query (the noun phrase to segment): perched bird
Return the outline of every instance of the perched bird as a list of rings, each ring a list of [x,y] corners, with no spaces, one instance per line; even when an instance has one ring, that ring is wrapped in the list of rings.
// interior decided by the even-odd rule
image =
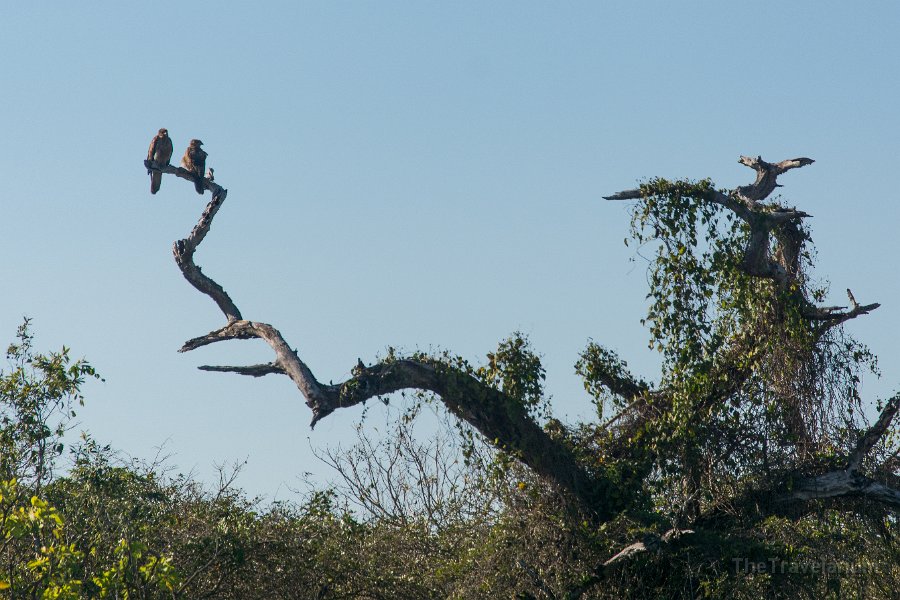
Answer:
[[[204,143],[196,139],[192,139],[182,159],[181,166],[195,174],[195,188],[198,194],[204,194],[204,183],[205,165],[207,153],[199,147]]]
[[[149,147],[147,160],[159,166],[164,166],[169,165],[173,152],[173,145],[171,140],[168,136],[167,128],[161,128],[156,136],[153,138]],[[155,170],[150,170],[151,182],[151,193],[154,194],[160,190],[162,172]]]

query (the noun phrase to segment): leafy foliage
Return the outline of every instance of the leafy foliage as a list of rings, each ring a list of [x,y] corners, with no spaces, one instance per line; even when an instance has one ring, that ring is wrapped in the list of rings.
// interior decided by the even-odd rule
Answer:
[[[0,478],[7,481],[16,478],[40,488],[52,469],[54,459],[63,452],[62,436],[71,417],[75,416],[74,405],[84,403],[79,390],[86,378],[100,378],[93,367],[85,360],[70,361],[68,349],[64,347],[59,353],[35,354],[32,348],[32,338],[27,318],[17,331],[17,341],[8,347],[7,353],[10,369],[0,377],[0,474]]]
[[[789,276],[787,285],[747,273],[744,256],[752,235],[747,223],[714,199],[715,189],[709,179],[697,182],[654,179],[640,187],[644,199],[633,208],[632,241],[638,245],[655,244],[655,256],[649,265],[650,303],[647,318],[652,345],[665,356],[661,384],[667,390],[663,402],[652,407],[662,413],[647,426],[643,443],[649,450],[679,457],[659,465],[656,494],[664,503],[698,513],[707,503],[733,494],[750,475],[776,479],[814,457],[826,457],[848,450],[852,442],[847,433],[858,429],[863,411],[857,388],[863,370],[876,372],[873,354],[838,327],[826,327],[808,316],[808,306],[824,297],[828,289],[811,285],[812,256],[801,243],[811,239],[800,225],[790,224],[791,242],[799,242],[797,261],[786,259],[785,241],[776,232],[767,253],[781,261]],[[595,381],[582,369],[588,388]],[[601,351],[590,347],[587,354],[596,358]],[[601,369],[610,372],[618,368],[610,362]],[[687,498],[699,492],[698,503]],[[768,210],[783,209],[775,203]]]

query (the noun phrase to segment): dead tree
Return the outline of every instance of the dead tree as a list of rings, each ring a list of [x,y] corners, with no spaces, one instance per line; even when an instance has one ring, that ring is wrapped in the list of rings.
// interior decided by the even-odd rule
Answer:
[[[188,282],[215,302],[227,321],[218,329],[185,342],[180,353],[220,341],[260,338],[271,347],[276,358],[270,363],[246,366],[200,366],[201,370],[233,373],[256,377],[272,374],[288,376],[295,384],[312,412],[311,426],[337,410],[408,389],[433,392],[452,414],[470,424],[497,448],[511,454],[544,479],[563,488],[591,510],[599,522],[608,521],[627,507],[632,499],[601,471],[586,465],[559,435],[549,435],[528,413],[522,405],[485,382],[441,360],[426,358],[389,358],[374,364],[353,366],[351,378],[336,384],[323,384],[272,324],[245,319],[227,292],[195,264],[194,256],[227,196],[227,190],[206,178],[200,183],[213,195],[190,234],[173,245],[174,260]],[[802,211],[764,202],[779,185],[777,179],[784,172],[814,163],[810,158],[800,158],[771,163],[758,158],[740,157],[740,162],[756,171],[756,181],[729,191],[711,191],[704,200],[722,206],[747,224],[750,232],[740,268],[750,276],[770,280],[788,290],[797,278],[798,257],[805,239],[799,224],[810,215]],[[859,432],[859,442],[837,469],[796,473],[789,484],[775,483],[765,489],[748,492],[749,503],[754,493],[768,495],[768,513],[799,514],[812,502],[824,499],[861,499],[883,505],[893,511],[900,510],[900,495],[897,453],[884,464],[866,466],[865,459],[877,444],[882,443],[900,406],[900,394],[887,402],[875,424]],[[654,389],[626,373],[612,371],[599,377],[609,392],[626,400],[624,409],[600,428],[609,428],[616,438],[607,448],[611,459],[625,459],[642,444],[635,433],[666,409],[670,391],[664,388]],[[713,508],[695,516],[688,528],[677,528],[630,545],[599,567],[595,579],[640,553],[661,550],[701,528],[712,527],[724,517]],[[859,305],[848,289],[850,307],[819,307],[801,297],[803,315],[826,330],[878,308],[878,304]],[[700,405],[721,402],[741,386],[745,374],[727,364],[726,356],[722,364],[733,370],[720,386],[713,387]],[[195,175],[181,168],[145,162],[147,168],[195,182]],[[608,196],[609,200],[641,200],[642,190],[634,189]]]
[[[352,368],[353,377],[339,383],[326,384],[319,381],[299,355],[285,340],[279,330],[267,323],[245,319],[226,291],[195,264],[194,254],[210,229],[214,218],[227,197],[227,189],[205,178],[202,185],[213,194],[197,224],[186,238],[176,241],[173,246],[174,258],[185,279],[200,292],[210,297],[224,314],[227,323],[221,328],[187,341],[179,351],[186,352],[212,343],[237,339],[262,339],[273,349],[276,358],[270,363],[247,366],[199,366],[201,370],[234,373],[257,377],[272,374],[286,375],[296,384],[312,413],[311,426],[338,409],[353,406],[406,389],[430,391],[437,395],[451,413],[467,422],[500,449],[510,453],[547,480],[557,483],[607,516],[614,514],[614,506],[605,507],[603,486],[578,461],[569,447],[543,430],[522,405],[470,375],[437,360],[395,359],[366,366],[360,363]],[[145,162],[145,167],[195,182],[195,175],[182,168]]]

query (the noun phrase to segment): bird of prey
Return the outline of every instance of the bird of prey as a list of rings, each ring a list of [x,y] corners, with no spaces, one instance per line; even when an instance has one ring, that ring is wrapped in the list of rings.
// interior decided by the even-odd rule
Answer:
[[[204,194],[204,178],[207,153],[199,147],[204,143],[197,139],[192,139],[182,159],[181,164],[184,168],[191,172],[195,175],[195,188],[198,194]]]
[[[169,165],[173,152],[173,145],[171,140],[168,136],[167,128],[161,128],[156,136],[154,136],[149,147],[147,160],[159,166],[164,166]],[[151,182],[151,193],[154,194],[160,190],[162,172],[155,170],[150,170]]]

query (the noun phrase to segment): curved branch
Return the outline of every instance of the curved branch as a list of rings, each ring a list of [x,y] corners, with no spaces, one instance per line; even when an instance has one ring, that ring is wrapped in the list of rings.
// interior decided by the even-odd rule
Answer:
[[[734,498],[724,499],[706,510],[691,523],[694,528],[706,530],[723,530],[737,526],[746,528],[771,516],[780,516],[796,520],[808,514],[820,511],[824,502],[839,510],[848,509],[847,500],[857,500],[853,506],[859,509],[876,504],[900,514],[900,490],[886,483],[846,469],[838,469],[818,475],[795,478],[773,489],[752,489]]]
[[[238,320],[221,329],[186,343],[182,352],[222,340],[257,338],[263,339],[275,350],[277,358],[269,372],[281,372],[291,378],[300,390],[313,414],[311,426],[338,409],[356,406],[370,399],[409,389],[434,392],[451,413],[469,423],[497,448],[513,455],[546,479],[555,482],[594,509],[599,518],[608,518],[623,505],[624,500],[604,498],[605,484],[594,479],[579,463],[572,451],[563,443],[547,434],[529,415],[523,406],[500,391],[488,386],[471,375],[437,360],[424,359],[420,360],[404,359],[387,361],[370,366],[354,366],[354,376],[342,383],[325,385],[319,382],[294,350],[290,349],[276,329],[267,324]],[[224,371],[255,375],[258,367],[200,367],[205,370]]]
[[[404,359],[387,361],[367,367],[361,363],[353,369],[353,376],[345,382],[325,385],[319,382],[294,349],[288,345],[279,331],[269,324],[245,320],[223,288],[210,278],[202,274],[193,261],[194,252],[209,230],[227,191],[205,178],[204,187],[213,191],[213,197],[189,236],[175,243],[173,252],[177,263],[185,277],[194,287],[214,300],[229,321],[224,327],[185,342],[179,352],[190,351],[219,341],[256,338],[265,340],[277,357],[271,364],[247,366],[202,366],[201,370],[234,373],[252,376],[280,373],[288,376],[295,384],[313,413],[311,427],[335,410],[361,404],[370,399],[409,389],[429,391],[437,395],[453,414],[469,423],[497,448],[513,455],[541,476],[560,485],[591,508],[599,518],[608,519],[624,506],[626,499],[607,494],[610,485],[604,480],[594,478],[579,462],[572,450],[560,440],[552,437],[535,422],[522,404],[463,371],[434,359]],[[194,181],[193,173],[166,165],[157,170]]]
[[[787,504],[806,501],[847,497],[863,498],[880,503],[895,510],[900,510],[900,490],[861,474],[860,469],[862,462],[872,449],[883,438],[900,407],[900,393],[889,400],[881,412],[876,422],[861,435],[855,449],[849,455],[846,468],[825,473],[821,475],[799,479],[790,492],[776,499],[778,504]]]
[[[645,534],[640,541],[630,544],[597,567],[594,572],[569,591],[566,596],[567,600],[577,600],[595,586],[605,580],[616,567],[623,565],[643,554],[648,552],[655,553],[665,553],[675,551],[683,545],[692,545],[693,539],[686,544],[681,538],[695,534],[694,530],[687,529],[681,530],[672,528],[661,536],[652,532]]]
[[[740,217],[745,220],[749,220],[752,213],[744,204],[733,197],[717,190],[712,190],[706,199],[709,202],[720,205],[734,212]],[[639,188],[622,191],[608,196],[602,197],[606,200],[611,201],[643,199],[645,193]]]
[[[630,559],[635,555],[643,552],[652,551],[659,551],[663,545],[668,544],[684,535],[689,535],[695,533],[693,530],[684,530],[672,529],[660,536],[652,533],[644,536],[644,540],[631,544],[603,563],[604,568]]]
[[[430,359],[418,360],[402,359],[357,369],[354,377],[344,383],[328,387],[328,405],[312,408],[318,419],[335,409],[360,403],[369,398],[409,388],[431,391],[437,395],[451,412],[471,425],[498,448],[515,456],[539,475],[560,485],[584,501],[603,519],[608,518],[623,506],[623,500],[606,497],[607,486],[589,475],[581,466],[572,452],[563,442],[550,436],[529,416],[525,407],[502,392],[485,384],[471,375],[442,362]]]
[[[173,246],[173,255],[186,280],[199,291],[211,297],[230,321],[242,319],[241,313],[224,289],[213,280],[202,273],[201,269],[195,265],[193,258],[194,253],[209,231],[214,217],[227,196],[227,190],[206,177],[202,181],[203,188],[211,191],[213,196],[202,214],[200,219],[187,238],[176,241]],[[154,170],[167,174],[172,174],[195,183],[198,179],[194,173],[183,168],[170,165],[161,165],[145,159],[144,164],[149,172]]]
[[[201,269],[194,263],[193,255],[197,247],[211,227],[212,219],[224,201],[227,189],[220,192],[214,192],[213,197],[207,206],[197,225],[188,237],[177,241],[173,245],[173,253],[175,260],[187,281],[199,291],[211,297],[229,321],[240,320],[242,316],[239,310],[224,289],[209,277],[202,273]]]
[[[878,419],[860,438],[856,448],[849,458],[847,467],[847,471],[853,473],[858,471],[862,461],[871,450],[885,434],[892,421],[900,408],[900,393],[889,400],[883,409]]]
[[[235,339],[251,339],[260,337],[248,326],[248,321],[239,320],[241,321],[232,321],[224,327],[199,337],[186,341],[178,351],[182,353],[196,349],[216,342]]]

